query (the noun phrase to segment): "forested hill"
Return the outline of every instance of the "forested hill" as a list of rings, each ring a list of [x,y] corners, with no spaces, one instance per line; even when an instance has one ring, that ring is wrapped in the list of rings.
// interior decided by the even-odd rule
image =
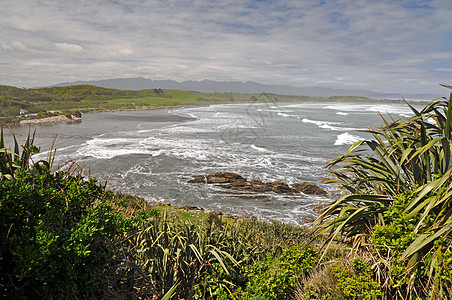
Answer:
[[[63,102],[67,101],[72,102],[106,100],[121,98],[134,98],[158,96],[162,96],[163,91],[159,89],[133,91],[129,90],[122,90],[105,88],[87,85],[79,85],[75,86],[26,89],[8,86],[0,86],[0,100],[5,101],[3,100],[23,102],[22,105],[26,105],[34,102],[48,102],[52,101],[59,102]]]
[[[25,110],[30,114],[42,113],[49,111],[60,111],[78,109],[114,109],[119,107],[109,102],[115,99],[161,98],[169,98],[172,96],[167,94],[160,89],[144,90],[136,91],[112,89],[86,85],[77,85],[79,86],[55,87],[47,88],[25,89],[9,86],[0,86],[0,120],[12,121],[19,115],[21,110]]]

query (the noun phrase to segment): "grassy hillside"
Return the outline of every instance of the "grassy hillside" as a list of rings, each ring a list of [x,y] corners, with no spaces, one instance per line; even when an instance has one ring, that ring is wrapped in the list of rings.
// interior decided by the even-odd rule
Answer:
[[[77,85],[77,86],[25,89],[7,86],[0,86],[0,121],[12,123],[19,121],[18,117],[21,111],[26,110],[33,118],[44,117],[48,111],[58,111],[62,113],[71,110],[83,110],[87,111],[102,110],[140,109],[187,105],[201,105],[221,103],[234,103],[258,101],[263,102],[291,102],[316,101],[320,99],[303,96],[290,96],[271,94],[212,93],[204,93],[187,91],[154,89],[144,90],[123,90],[111,89],[87,85]],[[361,97],[330,97],[321,101],[371,101],[370,99]]]

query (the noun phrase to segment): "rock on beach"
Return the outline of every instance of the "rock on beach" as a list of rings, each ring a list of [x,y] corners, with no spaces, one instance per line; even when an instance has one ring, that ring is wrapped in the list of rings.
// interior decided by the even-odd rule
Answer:
[[[70,116],[64,115],[60,115],[56,116],[53,116],[45,118],[37,119],[20,120],[20,125],[51,125],[63,123],[66,123],[81,122],[82,118],[77,116],[71,115]]]

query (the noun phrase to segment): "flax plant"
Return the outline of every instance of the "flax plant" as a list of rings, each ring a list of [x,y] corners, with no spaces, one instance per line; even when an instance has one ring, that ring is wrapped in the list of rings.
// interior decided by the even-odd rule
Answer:
[[[451,169],[451,152],[452,102],[443,98],[433,100],[420,112],[408,104],[415,115],[409,119],[396,120],[391,117],[391,122],[381,116],[383,124],[379,129],[370,128],[367,132],[374,138],[360,141],[351,146],[344,154],[335,158],[328,162],[328,171],[337,178],[327,183],[340,185],[348,194],[331,203],[317,220],[328,230],[332,229],[335,234],[341,232],[349,236],[354,236],[359,233],[368,233],[374,224],[384,222],[383,213],[392,202],[395,196],[407,191],[434,181],[446,174]],[[322,222],[332,217],[329,221]]]
[[[0,180],[12,180],[19,171],[24,169],[28,169],[33,166],[37,170],[44,168],[50,171],[52,166],[54,157],[54,151],[49,151],[49,156],[47,160],[41,160],[35,163],[32,160],[32,155],[39,152],[40,148],[34,145],[35,131],[32,135],[29,133],[26,138],[24,144],[20,146],[13,132],[11,131],[14,143],[14,150],[12,151],[5,147],[4,131],[4,127],[2,123],[0,133]]]
[[[347,192],[344,196],[330,203],[316,221],[321,232],[329,232],[329,244],[338,236],[354,240],[369,243],[375,225],[383,226],[391,222],[389,215],[385,213],[397,196],[410,191],[415,195],[404,209],[403,216],[409,221],[417,217],[414,232],[416,239],[410,244],[401,257],[406,263],[406,277],[410,279],[407,287],[409,295],[419,277],[428,278],[422,284],[424,288],[423,294],[435,298],[450,287],[451,280],[445,274],[451,275],[449,269],[452,265],[452,240],[449,236],[452,232],[452,186],[451,181],[452,95],[448,98],[439,98],[432,101],[420,112],[407,103],[414,114],[411,118],[397,120],[391,117],[387,118],[381,117],[382,125],[379,129],[370,128],[366,131],[373,138],[360,141],[349,148],[346,153],[328,162],[329,172],[337,178],[328,182],[339,185]],[[452,90],[452,86],[443,86]]]
[[[164,218],[157,218],[148,223],[145,229],[138,234],[136,243],[138,252],[138,260],[155,285],[160,287],[160,293],[165,294],[176,286],[177,294],[190,299],[194,294],[194,288],[201,278],[212,272],[216,272],[212,265],[218,264],[224,273],[228,275],[239,267],[239,262],[229,253],[240,254],[247,250],[240,242],[237,231],[226,226],[222,228],[213,228],[214,224],[197,224],[170,222]],[[219,284],[227,285],[232,284],[220,280]]]

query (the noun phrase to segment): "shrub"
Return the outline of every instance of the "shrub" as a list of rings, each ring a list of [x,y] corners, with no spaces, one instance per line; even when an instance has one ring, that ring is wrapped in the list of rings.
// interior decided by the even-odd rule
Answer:
[[[435,99],[420,111],[410,106],[414,114],[412,118],[390,121],[383,119],[384,127],[377,129],[370,129],[373,139],[360,141],[354,145],[344,154],[332,160],[329,165],[331,173],[338,179],[330,182],[340,185],[350,193],[330,203],[317,221],[322,232],[329,232],[330,243],[337,237],[354,239],[357,246],[363,240],[377,244],[380,252],[389,256],[395,277],[395,285],[405,290],[400,293],[409,297],[414,295],[427,296],[434,298],[446,295],[452,288],[450,277],[450,268],[452,241],[452,212],[452,162],[451,158],[452,138],[452,93],[449,98]],[[373,236],[375,241],[369,240],[375,228],[376,232]],[[445,86],[451,90],[452,86]]]
[[[363,299],[370,300],[379,299],[382,297],[382,293],[380,289],[380,284],[372,279],[371,273],[369,271],[369,266],[360,259],[358,258],[353,259],[352,273],[345,267],[340,265],[331,267],[331,273],[337,280],[337,289],[341,291],[344,295],[344,299],[357,300]]]
[[[121,237],[123,232],[128,228],[128,222],[119,214],[101,201],[104,195],[104,188],[93,179],[85,180],[78,176],[71,176],[65,173],[52,174],[48,171],[32,169],[23,169],[16,173],[15,180],[0,180],[0,228],[1,236],[0,253],[2,258],[0,262],[0,272],[1,296],[8,298],[28,298],[39,297],[51,299],[62,299],[94,295],[102,290],[101,281],[113,259],[114,244],[116,237]]]
[[[279,258],[268,257],[267,261],[259,262],[249,267],[245,268],[245,272],[250,279],[243,295],[244,299],[287,299],[293,291],[296,282],[300,277],[308,272],[315,264],[317,260],[317,256],[316,251],[309,247],[294,246],[284,251]]]
[[[308,278],[303,279],[297,287],[295,299],[305,300],[310,299],[335,299],[339,300],[377,299],[381,299],[383,295],[380,284],[373,279],[373,274],[370,272],[369,267],[361,258],[357,257],[353,259],[342,259],[332,265],[319,268],[313,271]]]
[[[416,241],[423,241],[422,236],[434,237],[434,234],[428,234],[429,229],[438,226],[437,221],[446,218],[449,212],[437,206],[432,208],[426,218],[422,218],[422,213],[411,214],[407,209],[419,196],[418,191],[411,191],[398,196],[385,213],[385,218],[391,221],[383,225],[376,225],[373,234],[373,242],[380,254],[390,258],[390,278],[393,290],[408,297],[412,295],[419,297],[435,296],[439,297],[452,288],[452,264],[450,247],[451,233],[447,232],[421,247]],[[446,192],[440,188],[431,195],[425,195],[424,201],[431,199],[432,197],[439,198]],[[413,249],[413,245],[418,248],[415,256],[408,260],[406,256],[407,251]],[[415,232],[419,223],[422,227],[422,231]]]

